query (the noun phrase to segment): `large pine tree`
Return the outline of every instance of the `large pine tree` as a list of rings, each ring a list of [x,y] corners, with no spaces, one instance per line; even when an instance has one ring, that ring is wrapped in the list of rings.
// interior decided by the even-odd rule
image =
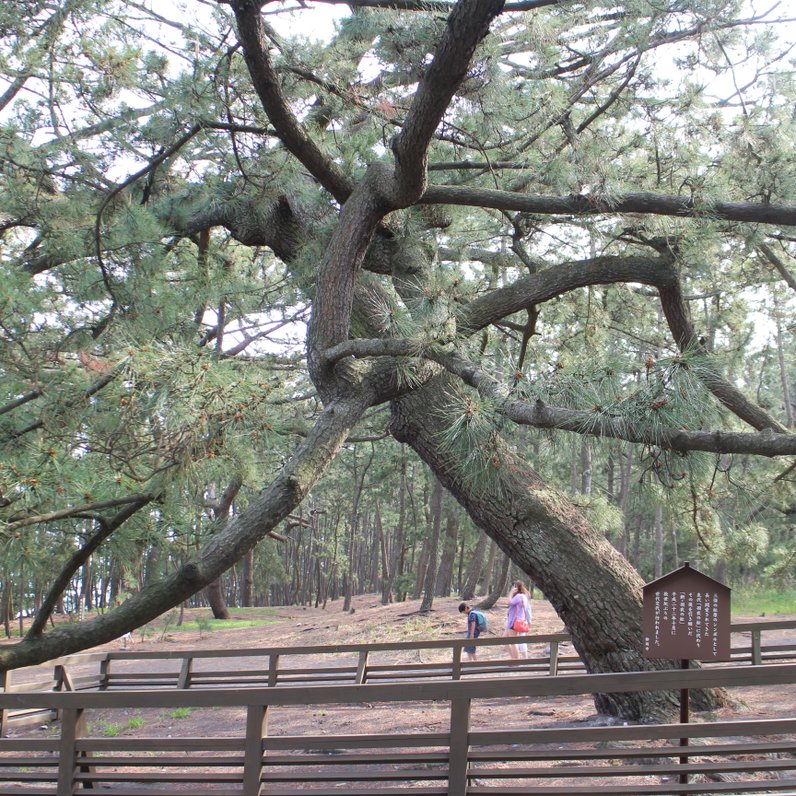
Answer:
[[[4,69],[0,219],[0,444],[0,515],[9,573],[35,549],[54,553],[60,573],[37,598],[37,617],[23,640],[0,650],[0,668],[19,667],[106,641],[147,622],[213,582],[296,511],[356,429],[389,406],[391,435],[414,448],[472,517],[551,599],[591,671],[641,669],[640,576],[549,476],[543,477],[546,443],[517,430],[532,428],[619,440],[640,450],[648,480],[670,490],[685,485],[698,536],[716,525],[711,474],[730,472],[733,456],[780,457],[796,454],[784,314],[792,304],[794,240],[793,87],[776,18],[744,16],[735,2],[640,3],[618,9],[549,1],[354,2],[327,41],[301,37],[327,17],[322,6],[297,10],[286,29],[272,7],[252,0],[199,4],[170,20],[135,3],[65,0],[57,5],[11,1],[0,10]],[[103,591],[116,605],[98,618],[49,630],[45,626],[73,575],[100,553],[117,574]],[[779,358],[755,374],[745,369],[770,309],[777,315]],[[664,706],[652,695],[615,695],[599,707],[633,718]],[[266,484],[226,525],[225,489]],[[765,470],[759,503],[766,505],[778,480]],[[128,577],[135,560],[142,583]]]

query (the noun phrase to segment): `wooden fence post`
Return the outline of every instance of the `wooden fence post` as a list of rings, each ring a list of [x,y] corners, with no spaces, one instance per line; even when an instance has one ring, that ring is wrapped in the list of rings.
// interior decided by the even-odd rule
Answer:
[[[456,645],[453,649],[452,676],[452,680],[460,680],[462,671],[462,646]]]
[[[269,657],[268,687],[275,687],[277,684],[278,677],[279,655],[275,653],[271,653]]]
[[[249,705],[247,709],[246,732],[244,751],[243,796],[259,796],[261,787],[261,781],[263,766],[263,755],[262,740],[267,734],[267,705]]]
[[[556,676],[558,672],[559,658],[559,645],[558,641],[550,641],[550,653],[549,674],[552,676]]]
[[[65,665],[59,664],[55,666],[54,678],[56,691],[73,691],[75,690],[73,681]]]
[[[54,680],[55,682],[54,691],[73,691],[75,690],[73,681],[65,665],[57,664],[54,668]],[[60,713],[58,710],[54,710],[51,715],[54,720],[58,720]]]
[[[761,636],[762,634],[760,629],[752,629],[752,659],[751,661],[753,665],[762,665],[762,649]]]
[[[469,764],[468,758],[469,752],[469,723],[471,702],[470,698],[452,698],[451,702],[450,739],[448,785],[448,796],[466,796],[468,783],[467,771]]]
[[[100,661],[99,681],[98,685],[100,690],[107,690],[110,678],[111,660],[107,656]]]
[[[6,709],[2,709],[0,712],[0,737],[5,737],[7,734],[10,714],[10,710]],[[0,689],[4,692],[10,688],[12,672],[8,670],[0,673]]]
[[[73,796],[75,785],[75,777],[78,766],[76,744],[77,739],[84,736],[86,732],[86,722],[82,709],[66,708],[61,711],[61,733],[59,747],[59,764],[58,771],[57,796]]]
[[[189,656],[184,659],[181,668],[178,680],[177,687],[180,689],[186,689],[190,688],[193,658]]]
[[[357,685],[366,683],[367,674],[368,650],[364,649],[359,652],[359,656],[357,669],[355,682]]]

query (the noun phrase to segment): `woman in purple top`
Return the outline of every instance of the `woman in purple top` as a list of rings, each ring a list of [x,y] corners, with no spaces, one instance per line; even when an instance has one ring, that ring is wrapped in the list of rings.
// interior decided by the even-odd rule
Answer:
[[[509,596],[510,598],[505,625],[504,636],[516,636],[525,634],[529,630],[531,619],[530,594],[524,584],[520,581],[515,581],[512,585]],[[509,644],[508,650],[511,657],[515,659],[521,658],[527,658],[527,644]],[[525,629],[516,629],[517,622],[525,624]]]

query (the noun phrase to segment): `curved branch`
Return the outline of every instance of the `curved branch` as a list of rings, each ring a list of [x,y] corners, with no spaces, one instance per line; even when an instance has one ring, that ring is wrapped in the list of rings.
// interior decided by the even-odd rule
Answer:
[[[667,284],[660,284],[658,288],[662,308],[671,332],[681,352],[691,351],[701,356],[701,368],[700,379],[715,397],[728,409],[741,419],[758,430],[769,429],[779,433],[786,433],[787,429],[757,405],[750,401],[736,388],[719,373],[713,365],[709,353],[700,342],[691,324],[687,306],[683,297],[680,282],[676,280]]]
[[[460,0],[449,15],[445,31],[436,49],[434,57],[418,87],[406,116],[403,129],[392,141],[392,150],[395,158],[396,196],[393,201],[396,207],[404,207],[416,201],[424,191],[427,174],[427,155],[429,144],[436,129],[466,74],[477,46],[487,34],[492,21],[501,11],[505,0]]]
[[[720,431],[691,431],[673,427],[639,428],[637,424],[630,424],[624,417],[550,406],[539,400],[532,403],[510,398],[507,390],[485,371],[470,361],[446,351],[439,346],[428,346],[420,350],[415,340],[350,339],[328,350],[325,354],[330,361],[339,361],[347,357],[397,357],[424,358],[441,365],[488,399],[497,401],[496,411],[515,423],[543,429],[565,430],[597,437],[614,438],[682,452],[697,451],[721,453],[751,454],[772,457],[796,455],[796,434],[774,433],[770,428],[761,433],[747,433]]]
[[[143,499],[144,505],[154,499],[153,495],[144,494],[135,495],[103,501],[97,501],[79,506],[62,509],[42,514],[34,515],[7,522],[4,527],[5,531],[14,530],[36,524],[54,521],[98,511],[104,509],[130,504],[139,504]]]
[[[282,91],[279,78],[273,66],[268,49],[266,32],[260,10],[260,4],[239,0],[233,0],[231,4],[236,18],[239,38],[252,82],[265,111],[283,144],[335,198],[338,202],[343,203],[351,193],[353,186],[351,181],[330,158],[325,155],[296,119]]]
[[[796,278],[790,271],[782,260],[767,244],[761,243],[756,247],[768,260],[774,267],[786,283],[792,290],[796,290]]]
[[[344,4],[352,8],[374,8],[395,10],[429,12],[438,13],[449,13],[454,7],[454,3],[443,0],[318,0],[319,3],[330,5],[339,5]],[[513,0],[505,3],[502,11],[506,13],[513,12],[523,12],[560,4],[561,0]]]
[[[430,355],[432,359],[459,377],[485,397],[498,400],[498,411],[513,422],[538,428],[564,430],[599,437],[616,438],[631,442],[655,446],[665,450],[749,454],[771,457],[796,455],[796,434],[783,433],[775,434],[769,428],[760,433],[746,433],[719,431],[691,431],[673,427],[658,427],[648,430],[633,426],[621,417],[612,417],[594,412],[573,410],[549,406],[538,400],[532,404],[509,398],[497,381],[472,363],[454,355]]]
[[[474,300],[464,308],[458,323],[459,330],[465,334],[475,332],[516,312],[526,309],[529,304],[540,304],[574,289],[591,285],[625,282],[635,282],[657,287],[676,283],[676,276],[671,257],[613,256],[604,256],[558,265],[517,280],[513,283]]]
[[[74,574],[88,561],[90,557],[110,535],[132,516],[151,502],[157,498],[155,494],[136,496],[129,505],[109,520],[100,522],[100,529],[88,539],[71,557],[64,565],[43,600],[26,635],[27,639],[41,635],[58,602],[59,597],[67,588]]]
[[[42,396],[44,392],[41,388],[37,388],[14,400],[0,407],[0,415],[5,414],[21,406]]]

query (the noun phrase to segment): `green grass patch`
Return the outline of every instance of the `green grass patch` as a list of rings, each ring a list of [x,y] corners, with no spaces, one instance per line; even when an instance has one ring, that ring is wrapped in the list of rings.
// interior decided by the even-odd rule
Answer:
[[[269,624],[274,624],[278,620],[252,619],[234,619],[226,620],[208,619],[197,619],[185,621],[181,626],[173,625],[169,627],[169,633],[177,633],[181,631],[198,631],[207,632],[219,629],[240,629],[250,627],[256,627]]]
[[[116,737],[121,733],[123,729],[122,725],[111,722],[102,722],[94,726],[95,732],[109,738]]]
[[[181,719],[186,718],[192,714],[194,708],[190,707],[179,707],[171,711],[170,716],[175,719]]]
[[[796,614],[796,588],[784,588],[757,588],[738,590],[733,590],[731,597],[731,609],[733,615],[752,616],[761,616],[792,615]]]

